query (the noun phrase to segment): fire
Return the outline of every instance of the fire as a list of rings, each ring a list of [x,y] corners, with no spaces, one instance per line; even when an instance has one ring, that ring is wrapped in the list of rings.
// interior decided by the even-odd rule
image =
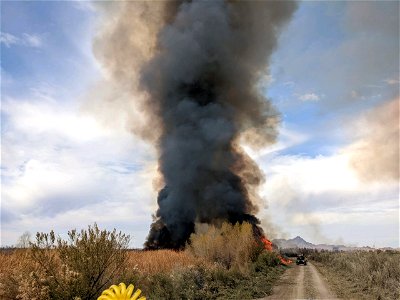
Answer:
[[[282,264],[287,265],[293,262],[291,261],[293,260],[283,258],[283,257],[279,255],[280,260]]]
[[[272,251],[273,249],[272,245],[273,245],[271,241],[264,237],[262,237],[261,240],[264,245],[264,248],[268,251]]]
[[[268,251],[272,251],[273,249],[273,243],[265,237],[262,237],[261,240],[264,245],[264,249],[266,249]],[[292,261],[293,260],[283,258],[281,255],[278,255],[279,258],[282,264],[287,265],[291,263]]]

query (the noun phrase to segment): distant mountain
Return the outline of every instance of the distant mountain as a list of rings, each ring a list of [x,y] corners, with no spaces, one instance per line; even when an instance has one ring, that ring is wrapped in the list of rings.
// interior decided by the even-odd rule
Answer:
[[[280,248],[286,249],[287,248],[313,248],[316,246],[315,245],[306,241],[302,238],[299,236],[296,237],[288,240],[284,239],[276,239],[272,241],[273,243],[274,244]]]
[[[281,249],[298,248],[302,248],[322,250],[341,251],[367,250],[372,250],[375,248],[367,247],[351,247],[343,245],[318,244],[314,244],[306,241],[302,238],[299,236],[294,237],[296,238],[290,239],[276,239],[272,240],[273,244],[277,246],[277,247]]]

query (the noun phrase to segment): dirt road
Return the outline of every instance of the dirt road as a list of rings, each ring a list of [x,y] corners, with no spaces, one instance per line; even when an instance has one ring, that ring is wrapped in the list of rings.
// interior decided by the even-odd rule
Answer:
[[[299,265],[301,266],[294,266],[286,271],[273,290],[273,295],[263,298],[264,300],[277,299],[338,299],[330,290],[327,284],[313,265],[308,262],[307,266]]]

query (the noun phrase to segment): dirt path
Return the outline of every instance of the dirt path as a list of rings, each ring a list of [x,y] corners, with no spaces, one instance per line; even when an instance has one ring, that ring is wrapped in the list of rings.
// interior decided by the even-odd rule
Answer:
[[[294,266],[286,271],[273,290],[273,295],[263,298],[264,300],[279,299],[338,299],[330,290],[327,284],[315,267],[310,262],[305,266],[302,265],[298,266]]]

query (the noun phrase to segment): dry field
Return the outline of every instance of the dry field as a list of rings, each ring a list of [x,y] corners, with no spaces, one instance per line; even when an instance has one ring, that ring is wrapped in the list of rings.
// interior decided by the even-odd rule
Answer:
[[[140,274],[151,275],[163,273],[169,273],[177,269],[193,267],[202,264],[206,264],[206,261],[195,257],[186,251],[161,250],[151,251],[137,251],[129,251],[127,257],[127,265],[130,270],[134,270]]]
[[[211,228],[206,232],[192,236],[190,246],[184,251],[161,250],[153,251],[138,251],[126,249],[128,238],[120,233],[97,229],[96,225],[80,232],[73,231],[69,232],[69,240],[61,240],[52,233],[37,235],[37,241],[28,249],[19,249],[0,252],[0,299],[43,300],[92,300],[97,298],[105,288],[120,282],[131,283],[142,290],[147,299],[251,299],[263,297],[271,293],[273,284],[287,267],[282,266],[277,253],[262,250],[252,237],[250,224],[234,225],[224,225],[221,229]]]
[[[65,285],[74,280],[74,275],[78,275],[62,263],[56,250],[52,250],[57,266],[53,266],[54,274],[46,273],[32,257],[31,249],[15,249],[0,252],[0,299],[23,299],[30,300],[61,299],[65,297],[51,294],[49,288],[49,277],[56,276],[61,285]],[[156,275],[171,274],[176,271],[204,266],[212,266],[202,259],[195,257],[185,250],[180,252],[169,250],[145,251],[125,250],[126,260],[119,270],[110,276],[109,283],[119,283],[119,281],[132,282],[131,277],[139,287],[138,281],[144,284]],[[69,290],[64,286],[65,291]]]
[[[373,251],[341,252],[337,253],[333,252],[324,252],[314,253],[310,256],[315,262],[316,267],[328,280],[335,291],[339,298],[348,299],[400,299],[400,252],[396,251],[381,251]]]

